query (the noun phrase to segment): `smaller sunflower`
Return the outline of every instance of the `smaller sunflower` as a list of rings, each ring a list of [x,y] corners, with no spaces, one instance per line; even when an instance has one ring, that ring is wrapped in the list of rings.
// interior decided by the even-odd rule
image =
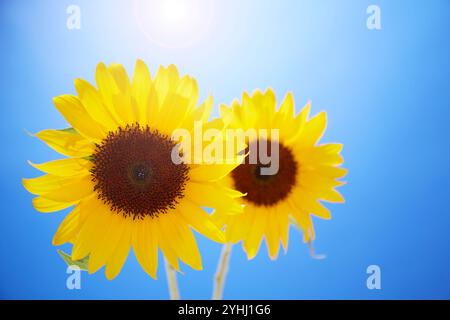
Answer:
[[[222,118],[229,128],[253,129],[278,130],[278,137],[269,135],[266,139],[247,139],[249,155],[245,162],[232,171],[223,181],[227,187],[235,189],[247,195],[243,199],[244,209],[243,214],[231,216],[220,210],[216,210],[213,215],[215,221],[221,228],[225,227],[227,240],[233,244],[243,239],[243,247],[249,259],[254,258],[259,250],[262,239],[266,239],[268,253],[271,259],[276,259],[279,253],[280,242],[286,252],[288,245],[289,225],[291,220],[303,230],[303,238],[306,243],[316,238],[311,215],[326,219],[332,218],[330,212],[321,202],[344,203],[344,197],[334,189],[345,183],[338,180],[346,175],[347,171],[340,167],[344,161],[341,155],[342,144],[335,143],[319,144],[327,124],[326,113],[322,112],[309,119],[310,106],[309,102],[296,116],[293,96],[289,92],[277,111],[276,106],[276,96],[270,88],[264,93],[258,90],[251,95],[243,93],[242,104],[235,100],[230,107],[222,105],[220,110]],[[257,161],[252,163],[248,160],[255,151],[265,143],[270,153],[271,139],[276,139],[279,147],[279,164],[277,173],[272,175],[262,175],[260,170],[268,165],[259,158],[259,151],[256,157]]]

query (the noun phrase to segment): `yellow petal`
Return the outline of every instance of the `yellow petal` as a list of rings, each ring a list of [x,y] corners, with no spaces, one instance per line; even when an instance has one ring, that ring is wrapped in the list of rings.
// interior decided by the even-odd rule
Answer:
[[[173,214],[167,214],[159,218],[161,227],[163,232],[166,236],[167,241],[171,248],[177,255],[182,261],[189,265],[193,268],[200,271],[202,267],[201,262],[200,254],[197,247],[195,240],[193,237],[192,233],[187,226],[184,221],[179,221],[178,218],[174,219]],[[184,224],[184,228],[180,227]]]
[[[283,122],[293,118],[294,117],[295,107],[294,98],[292,92],[288,92],[280,106],[280,107],[277,113],[278,116],[282,116],[280,120],[281,120],[282,118]]]
[[[298,140],[302,137],[303,130],[305,126],[310,113],[311,106],[311,102],[308,102],[294,119],[290,126],[293,131],[293,133],[291,137],[284,137],[285,139],[284,143],[287,145],[298,144]],[[284,132],[282,129],[281,133],[283,136]]]
[[[168,79],[168,83],[169,87],[171,90],[172,91],[176,89],[180,79],[179,73],[177,68],[174,64],[170,64],[167,68]]]
[[[79,230],[80,225],[79,222],[79,207],[77,206],[69,213],[60,225],[53,238],[52,242],[54,246],[62,245],[70,241],[75,235]]]
[[[87,157],[91,155],[95,152],[95,145],[85,138],[78,134],[62,130],[44,130],[36,134],[39,139],[43,141],[50,147],[56,151],[66,156],[73,157]]]
[[[223,118],[225,123],[227,123],[231,122],[232,118],[233,118],[233,114],[232,109],[223,104],[222,103],[219,107],[219,113],[221,118]]]
[[[132,229],[132,221],[129,221],[126,219],[123,220],[128,222],[125,223],[125,229],[120,240],[117,245],[112,256],[108,260],[105,270],[105,274],[108,280],[112,280],[119,274],[126,259],[130,250],[131,243]]]
[[[36,178],[27,179],[23,179],[23,184],[26,190],[33,194],[38,195],[45,194],[59,189],[67,185],[72,183],[77,180],[82,179],[85,175],[85,174],[72,177],[60,177],[52,175],[47,174]]]
[[[68,183],[63,185],[59,188],[42,194],[45,198],[56,201],[63,202],[71,202],[78,201],[90,195],[94,192],[94,185],[91,179],[90,175],[86,175],[79,178],[73,180]]]
[[[209,120],[212,111],[213,105],[213,100],[212,96],[208,96],[208,98],[204,101],[200,107],[195,110],[194,119],[194,121],[200,121],[205,122]]]
[[[68,177],[82,174],[85,172],[89,171],[92,166],[91,162],[87,160],[78,158],[69,158],[65,159],[56,160],[40,164],[36,164],[29,162],[30,165],[39,170],[48,174],[55,175],[53,176]]]
[[[162,104],[159,123],[158,124],[159,128],[163,129],[170,135],[172,131],[180,127],[189,130],[198,115],[196,112],[196,108],[198,100],[198,88],[196,80],[186,75],[179,79],[178,72],[174,66],[169,66],[167,73],[169,88],[165,96],[164,100],[159,100]]]
[[[159,99],[158,93],[155,86],[155,83],[152,83],[151,87],[150,85],[150,90],[148,95],[146,107],[145,108],[147,112],[147,120],[146,125],[147,123],[150,127],[157,128],[159,123],[160,113],[160,107],[161,103]]]
[[[319,217],[323,219],[331,219],[331,212],[315,199],[312,198],[305,193],[300,190],[295,190],[291,198],[296,207],[300,208],[309,213],[314,214]]]
[[[319,141],[323,134],[326,128],[327,122],[326,112],[322,112],[310,119],[305,125],[298,140],[298,145],[302,147],[307,147],[314,146]]]
[[[96,272],[104,265],[105,265],[116,249],[125,229],[126,220],[122,215],[106,212],[105,215],[110,217],[106,218],[101,230],[97,231],[96,238],[90,239],[94,244],[89,257],[88,272],[91,274]]]
[[[280,245],[280,235],[279,231],[280,229],[278,225],[278,219],[275,212],[272,209],[269,213],[268,211],[266,229],[265,233],[269,257],[272,259],[270,260],[275,260],[278,256]]]
[[[214,210],[211,215],[211,219],[216,226],[218,226],[219,229],[221,229],[226,225],[229,223],[231,217],[233,217],[234,216],[230,215],[223,211],[219,210]]]
[[[62,210],[63,210],[72,206],[76,203],[74,202],[58,202],[44,198],[40,196],[35,198],[32,201],[34,207],[37,211],[45,213],[56,212]]]
[[[249,260],[253,259],[256,255],[258,253],[259,249],[266,226],[267,222],[267,211],[255,209],[255,212],[253,212],[254,218],[253,224],[250,228],[249,233],[247,237],[243,242],[243,246]]]
[[[101,124],[109,131],[113,131],[117,128],[118,124],[114,119],[112,114],[109,111],[107,105],[103,103],[101,96],[99,93],[91,84],[84,80],[80,79],[75,79],[75,86],[79,97],[85,109],[92,119]]]
[[[237,162],[233,164],[224,164],[200,165],[194,168],[190,172],[190,177],[192,181],[202,182],[203,181],[216,181],[222,178],[227,175],[239,165]]]
[[[187,108],[189,101],[188,99],[177,94],[169,93],[166,97],[162,105],[160,112],[159,119],[159,123],[157,124],[157,128],[164,133],[168,135],[172,134],[174,130],[178,129],[183,121],[188,111]]]
[[[293,94],[289,92],[282,103],[279,110],[275,114],[273,120],[272,128],[279,129],[279,139],[289,146],[290,141],[295,139],[295,137],[299,135],[301,131],[301,127],[294,119],[295,108]]]
[[[309,116],[311,108],[311,102],[308,102],[302,109],[299,113],[295,119],[296,124],[301,128],[302,127],[305,125]]]
[[[197,83],[195,79],[186,75],[184,75],[180,80],[175,90],[175,94],[181,97],[186,100],[186,104],[183,108],[187,114],[194,112],[197,106],[199,95],[198,87]]]
[[[92,119],[92,118],[87,112],[78,98],[72,95],[64,95],[53,98],[53,102],[58,110],[65,118],[72,127],[83,136],[89,140],[97,142],[103,139],[105,135],[105,131],[102,125]]]
[[[131,86],[129,78],[125,69],[122,65],[118,64],[112,64],[108,66],[108,71],[112,76],[120,92],[119,94],[113,95],[112,101],[116,112],[122,120],[124,120],[126,124],[132,124],[138,122],[138,106],[132,103],[131,96]]]
[[[138,107],[138,117],[139,123],[147,124],[149,117],[147,105],[151,87],[152,86],[152,82],[150,73],[146,65],[142,60],[138,59],[136,63],[134,74],[132,80],[131,89],[132,95],[136,102]]]
[[[125,69],[121,64],[117,64],[113,63],[108,66],[108,70],[114,79],[118,89],[123,93],[127,93],[131,91],[131,87],[129,78],[127,73]]]
[[[317,165],[317,166],[302,168],[306,171],[311,171],[309,170],[316,172],[316,174],[334,179],[338,179],[343,177],[347,175],[348,171],[348,170],[343,168],[326,165]]]
[[[171,216],[175,213],[171,212],[165,214],[158,217],[159,227],[160,234],[161,234],[165,244],[172,254],[178,259],[181,255],[182,248],[181,248],[184,244],[181,243],[181,239],[176,230],[174,224],[174,222]]]
[[[329,190],[324,192],[319,195],[320,199],[328,202],[337,203],[344,203],[345,201],[345,200],[341,193],[336,190],[332,189]]]
[[[232,108],[233,118],[229,125],[235,128],[242,128],[244,131],[251,128],[258,129],[262,127],[267,128],[267,123],[263,123],[260,105],[256,105],[255,101],[253,100],[254,96],[250,97],[247,92],[244,91],[242,99],[242,107],[235,99],[232,103]],[[263,94],[258,90],[260,97]]]
[[[183,249],[180,256],[181,260],[187,264],[191,267],[196,270],[203,270],[201,256],[197,245],[196,240],[191,230],[183,223],[177,222],[176,226],[179,230],[179,235],[183,244]]]
[[[113,96],[112,101],[113,106],[120,120],[119,122],[124,126],[128,124],[133,124],[138,123],[138,106],[132,102],[131,97],[128,93],[127,95],[121,94]]]
[[[80,202],[80,229],[72,250],[72,259],[77,260],[83,259],[85,257],[89,254],[95,245],[95,240],[99,232],[108,220],[109,216],[107,216],[101,205],[100,201],[89,201],[89,207]],[[90,212],[82,212],[85,210]]]
[[[315,235],[314,234],[314,229],[311,217],[312,216],[305,211],[297,209],[295,204],[289,203],[292,208],[292,215],[294,218],[297,225],[297,226],[301,228],[303,232],[303,240],[305,243],[309,241],[314,240]]]
[[[313,147],[301,149],[297,149],[295,153],[299,158],[299,162],[305,165],[317,166],[320,165],[326,165],[330,166],[341,165],[344,161],[342,156],[339,154],[342,149],[342,144],[324,144],[317,147]]]
[[[108,111],[111,116],[118,124],[122,125],[127,124],[120,117],[117,113],[113,104],[113,98],[121,93],[117,85],[115,80],[104,63],[98,63],[95,76],[99,94],[105,107]]]
[[[169,65],[168,69],[160,66],[157,72],[154,80],[154,84],[155,90],[158,96],[158,101],[162,104],[165,100],[167,95],[175,90],[179,79],[179,74],[177,68],[173,65]]]
[[[283,248],[286,253],[288,248],[289,228],[289,208],[285,205],[286,206],[281,205],[283,206],[278,206],[274,208],[276,217],[277,217],[278,221],[279,230],[281,237]]]
[[[170,245],[168,239],[166,238],[171,236],[167,234],[162,230],[160,219],[154,219],[153,223],[154,223],[153,227],[154,226],[153,230],[158,240],[158,244],[165,258],[173,268],[179,272],[180,272],[180,269],[177,255],[176,253]]]
[[[342,181],[338,181],[335,179],[322,175],[315,171],[301,171],[300,173],[301,179],[301,183],[302,185],[315,190],[318,189],[330,189],[344,185],[346,183]]]
[[[206,206],[211,208],[220,209],[226,211],[239,213],[241,209],[240,203],[233,198],[233,193],[227,191],[225,187],[221,187],[218,185],[192,182],[188,182],[185,188],[187,197],[195,203],[200,206]]]
[[[276,99],[275,94],[270,87],[264,94],[259,90],[255,90],[251,98],[255,109],[258,114],[259,118],[259,127],[268,129],[271,127],[272,121],[275,111],[276,103]]]
[[[146,272],[153,278],[156,279],[156,274],[158,262],[158,254],[157,239],[155,235],[153,224],[151,219],[145,219],[136,223],[132,239],[132,243],[135,254],[137,259],[144,270]]]
[[[220,229],[213,223],[210,216],[202,209],[198,206],[189,201],[185,200],[180,203],[178,212],[179,211],[187,223],[193,227],[196,231],[212,240],[220,243],[224,243],[225,239],[224,235]]]
[[[227,240],[233,243],[235,243],[245,239],[248,237],[250,228],[253,224],[253,222],[256,217],[253,213],[253,210],[249,210],[250,206],[248,204],[245,208],[243,213],[238,215],[229,216],[229,221],[225,230],[226,234]]]

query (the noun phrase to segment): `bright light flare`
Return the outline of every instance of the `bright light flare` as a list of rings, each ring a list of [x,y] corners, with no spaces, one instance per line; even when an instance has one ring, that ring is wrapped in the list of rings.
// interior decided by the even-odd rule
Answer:
[[[176,27],[176,24],[181,24],[185,23],[185,20],[189,18],[189,7],[186,0],[166,0],[161,3],[161,20]]]
[[[210,28],[213,16],[213,0],[135,0],[135,15],[140,28],[147,38],[161,46],[178,48],[190,46],[201,39]]]

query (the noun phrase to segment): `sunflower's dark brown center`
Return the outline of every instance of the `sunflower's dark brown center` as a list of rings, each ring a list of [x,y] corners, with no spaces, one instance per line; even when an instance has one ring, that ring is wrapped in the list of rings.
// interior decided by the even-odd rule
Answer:
[[[148,127],[142,127],[136,124],[122,128],[110,133],[96,148],[93,158],[92,179],[95,184],[95,190],[102,201],[110,207],[112,211],[136,218],[142,218],[146,216],[155,217],[174,207],[183,196],[184,188],[188,178],[188,166],[184,164],[174,164],[171,158],[172,151],[177,145],[167,137]]]
[[[280,143],[278,150],[279,154],[278,158],[279,164],[279,169],[277,173],[272,175],[266,175],[262,168],[269,167],[274,164],[262,164],[259,157],[259,148],[262,144],[266,144],[269,158],[276,159],[271,152],[271,145],[270,141],[260,140],[256,140],[249,143],[249,149],[246,151],[257,152],[257,163],[249,163],[251,158],[250,156],[246,158],[245,162],[232,171],[231,175],[233,179],[235,188],[241,192],[247,193],[246,200],[257,206],[272,206],[283,200],[288,196],[295,184],[298,167],[297,161],[295,160],[291,150]]]

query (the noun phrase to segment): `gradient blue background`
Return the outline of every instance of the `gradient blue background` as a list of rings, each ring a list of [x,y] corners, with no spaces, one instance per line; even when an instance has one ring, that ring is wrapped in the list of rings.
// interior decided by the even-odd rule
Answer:
[[[98,61],[123,63],[131,73],[136,58],[145,59],[154,75],[159,64],[175,63],[182,73],[189,73],[197,78],[203,99],[212,92],[216,103],[229,103],[244,90],[273,86],[280,100],[289,89],[294,92],[298,109],[311,98],[314,112],[328,111],[329,125],[324,141],[343,141],[349,184],[341,189],[347,200],[346,205],[330,205],[334,216],[331,221],[314,220],[318,237],[315,244],[318,252],[327,254],[327,259],[320,261],[311,259],[299,233],[291,228],[289,251],[275,262],[269,260],[264,248],[253,262],[247,261],[240,245],[235,247],[224,298],[286,299],[329,298],[395,299],[404,298],[450,298],[449,216],[450,174],[449,132],[450,100],[450,0],[417,1],[333,1],[217,1],[212,25],[208,33],[193,46],[177,49],[160,47],[145,37],[137,25],[128,1],[49,1],[2,1],[0,5],[1,66],[0,127],[2,154],[0,158],[1,177],[0,188],[0,298],[63,299],[119,298],[164,299],[168,297],[164,269],[159,268],[159,281],[154,281],[143,272],[133,255],[129,257],[119,277],[113,281],[107,281],[102,271],[90,276],[82,274],[82,290],[66,290],[66,267],[50,242],[64,214],[39,214],[32,208],[30,195],[22,187],[20,178],[37,176],[37,172],[27,165],[26,160],[38,162],[54,159],[56,154],[39,141],[27,135],[24,130],[35,132],[45,128],[63,128],[67,125],[52,105],[51,98],[62,93],[74,93],[73,80],[79,76],[92,81]],[[179,281],[182,297],[210,299],[213,277],[221,246],[197,237],[203,254],[205,271],[199,273],[184,266]],[[382,31],[371,31],[366,28],[366,7],[371,4],[379,4],[382,11]],[[369,291],[366,286],[366,267],[373,263],[382,268],[382,290]],[[66,28],[66,7],[73,3],[81,6],[82,30],[70,31]]]

